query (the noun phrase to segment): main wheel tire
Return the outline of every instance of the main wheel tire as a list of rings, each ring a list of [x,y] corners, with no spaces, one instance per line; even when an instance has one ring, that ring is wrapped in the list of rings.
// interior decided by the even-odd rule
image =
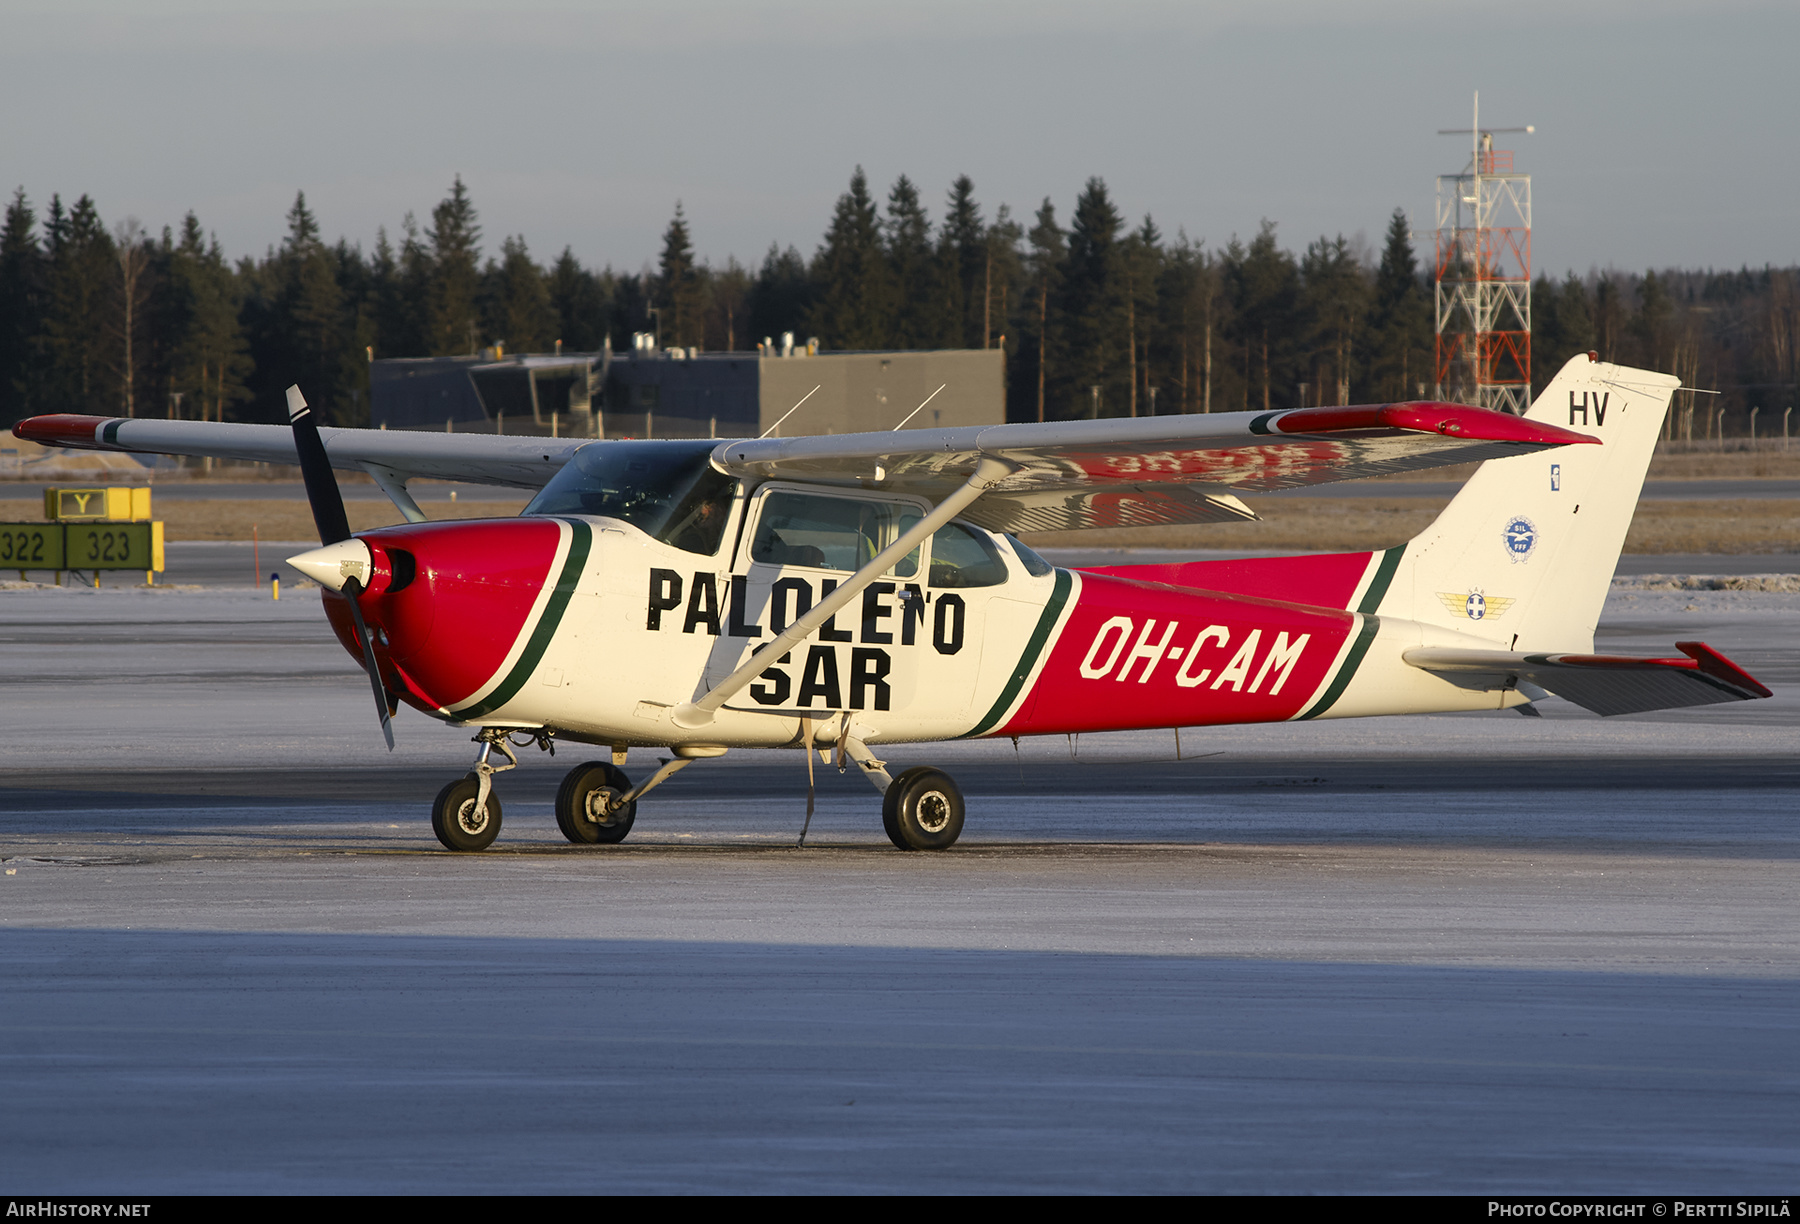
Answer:
[[[480,788],[478,776],[472,773],[446,785],[439,793],[432,807],[432,826],[437,838],[447,849],[460,852],[472,852],[486,849],[498,836],[502,821],[502,809],[497,796],[491,788],[485,807],[478,810],[476,806]]]
[[[605,813],[600,802],[603,797],[625,794],[631,789],[631,784],[624,772],[609,763],[589,762],[577,766],[567,774],[556,796],[555,809],[559,829],[569,841],[578,844],[615,844],[626,839],[635,818],[636,800],[617,811]]]
[[[965,808],[960,789],[948,774],[929,766],[918,766],[905,771],[893,780],[883,797],[883,822],[885,831],[895,846],[903,850],[943,850],[956,843],[963,826]]]

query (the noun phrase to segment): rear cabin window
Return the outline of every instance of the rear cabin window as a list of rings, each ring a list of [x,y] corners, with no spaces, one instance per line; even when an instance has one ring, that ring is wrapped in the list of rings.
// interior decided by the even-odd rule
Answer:
[[[772,565],[813,567],[848,572],[859,570],[923,517],[916,507],[894,503],[817,495],[777,490],[765,495],[751,552],[752,561]],[[916,548],[889,571],[898,578],[916,577],[919,569],[919,552]]]

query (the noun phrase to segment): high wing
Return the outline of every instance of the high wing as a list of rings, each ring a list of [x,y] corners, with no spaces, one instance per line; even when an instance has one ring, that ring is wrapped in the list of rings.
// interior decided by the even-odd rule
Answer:
[[[422,477],[528,489],[540,489],[576,449],[589,440],[382,430],[319,428],[332,468],[369,471],[381,481],[383,473],[402,482]],[[24,420],[13,428],[17,437],[43,444],[72,448],[205,457],[291,464],[299,463],[292,432],[287,426],[116,418],[79,415],[47,415]]]
[[[1524,454],[1556,446],[1600,442],[1595,437],[1486,410],[1435,401],[1372,406],[1023,424],[725,442],[714,451],[715,463],[734,475],[851,485],[918,494],[937,502],[952,493],[987,458],[1011,466],[962,516],[995,531],[1037,531],[1251,519],[1257,516],[1234,495],[1239,492],[1266,492]]]
[[[716,465],[734,475],[864,487],[916,494],[937,502],[953,494],[986,458],[1010,468],[963,515],[994,531],[1034,531],[1255,519],[1236,493],[1273,491],[1516,455],[1599,439],[1559,427],[1454,404],[1415,402],[1387,405],[968,427],[722,442],[713,452]],[[333,468],[368,471],[411,518],[405,482],[422,477],[535,489],[543,486],[575,450],[593,440],[323,428],[319,431]],[[281,426],[57,415],[32,418],[15,426],[17,437],[57,446],[296,464],[292,432]]]

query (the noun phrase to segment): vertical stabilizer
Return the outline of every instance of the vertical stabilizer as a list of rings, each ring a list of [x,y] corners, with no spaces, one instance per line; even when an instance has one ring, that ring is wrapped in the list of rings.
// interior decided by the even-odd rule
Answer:
[[[1571,428],[1599,439],[1603,445],[1576,445],[1484,463],[1435,522],[1407,545],[1399,572],[1382,603],[1381,612],[1492,639],[1510,650],[1590,651],[1596,625],[1677,380],[1673,376],[1599,362],[1583,354],[1569,361],[1533,404],[1525,418]]]

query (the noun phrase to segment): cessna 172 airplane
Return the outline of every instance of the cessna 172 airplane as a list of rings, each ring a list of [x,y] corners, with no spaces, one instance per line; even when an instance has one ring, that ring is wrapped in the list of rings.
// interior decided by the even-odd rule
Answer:
[[[963,795],[945,772],[921,765],[891,777],[874,749],[900,742],[1513,708],[1556,694],[1603,715],[1766,697],[1770,691],[1704,643],[1679,642],[1680,658],[1593,654],[1594,630],[1677,379],[1600,362],[1592,353],[1570,361],[1523,418],[1440,402],[723,441],[604,441],[318,428],[298,388],[288,391],[292,427],[67,416],[22,421],[17,436],[58,446],[299,463],[323,545],[289,561],[321,584],[329,624],[369,674],[384,735],[399,703],[476,732],[477,762],[436,797],[432,827],[450,850],[483,850],[502,826],[493,776],[518,764],[512,747],[566,741],[611,748],[613,757],[575,766],[554,805],[560,829],[572,843],[618,843],[631,831],[639,799],[680,769],[733,748],[801,747],[855,763],[881,793],[884,829],[900,849],[945,849],[960,836]],[[1427,531],[1385,551],[1070,570],[1049,565],[1009,532],[1254,519],[1238,495],[1485,460]],[[428,523],[406,486],[424,476],[537,490],[519,518]],[[408,522],[352,535],[332,469],[368,471]],[[635,786],[619,768],[633,745],[668,750],[662,768]]]

